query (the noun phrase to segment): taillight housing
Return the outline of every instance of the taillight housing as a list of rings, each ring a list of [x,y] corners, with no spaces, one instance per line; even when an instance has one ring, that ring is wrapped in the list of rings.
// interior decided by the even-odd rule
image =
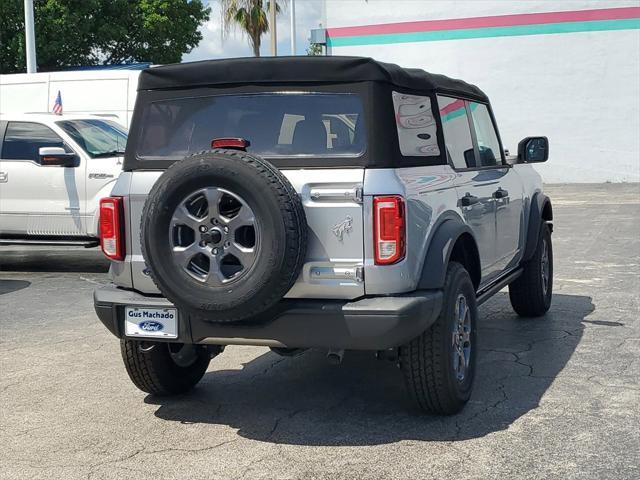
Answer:
[[[103,252],[109,259],[121,261],[125,256],[123,224],[124,213],[123,210],[123,201],[122,197],[108,197],[100,200],[99,223],[100,238],[101,248]]]
[[[405,237],[406,226],[405,223],[405,204],[404,200],[401,196],[393,195],[387,196],[376,196],[373,198],[374,228],[374,243],[375,265],[387,265],[395,263],[404,258],[406,246]]]

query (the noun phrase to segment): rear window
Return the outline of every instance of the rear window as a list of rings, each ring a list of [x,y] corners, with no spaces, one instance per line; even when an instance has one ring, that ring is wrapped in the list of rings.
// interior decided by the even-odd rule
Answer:
[[[226,95],[170,99],[152,102],[146,105],[142,118],[143,124],[136,155],[141,159],[180,159],[189,154],[210,149],[212,139],[224,137],[240,137],[250,141],[248,151],[265,157],[318,156],[334,157],[339,156],[355,157],[364,154],[366,142],[363,109],[360,97],[354,94],[294,93],[272,94]]]

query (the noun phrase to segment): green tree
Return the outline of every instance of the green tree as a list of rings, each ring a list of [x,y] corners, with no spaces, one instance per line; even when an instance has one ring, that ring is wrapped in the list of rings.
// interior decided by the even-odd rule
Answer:
[[[323,55],[323,49],[321,44],[314,43],[310,43],[308,48],[306,50],[306,54],[309,56],[319,56]]]
[[[231,28],[239,26],[247,35],[255,57],[259,57],[260,53],[261,39],[262,35],[269,31],[268,10],[269,12],[270,2],[263,2],[263,0],[221,0],[222,12],[222,21],[224,30],[227,34]],[[280,5],[276,3],[276,14],[281,13]]]
[[[172,63],[180,61],[183,54],[191,51],[203,38],[198,28],[209,19],[210,9],[204,5],[202,0],[36,0],[34,6],[38,70],[43,71],[78,65],[116,64],[125,62],[148,61],[155,63]],[[0,73],[25,72],[24,17],[23,0],[0,0]]]

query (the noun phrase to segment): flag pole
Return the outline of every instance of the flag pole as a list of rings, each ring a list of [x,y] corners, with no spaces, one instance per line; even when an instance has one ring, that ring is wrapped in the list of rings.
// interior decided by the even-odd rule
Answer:
[[[296,55],[296,36],[295,13],[295,0],[291,0],[290,22],[291,44],[291,55],[294,56]]]
[[[26,61],[27,73],[36,73],[37,69],[34,24],[33,0],[24,0],[25,33],[26,41],[25,40],[26,48]]]
[[[272,0],[269,2],[270,10],[269,8],[270,18],[271,40],[271,56],[277,56],[277,44],[276,21],[276,0]]]

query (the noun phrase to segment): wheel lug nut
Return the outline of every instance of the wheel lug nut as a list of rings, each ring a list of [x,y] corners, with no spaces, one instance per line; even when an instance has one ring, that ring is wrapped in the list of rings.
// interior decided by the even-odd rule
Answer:
[[[218,249],[216,248],[213,249],[213,254],[216,255],[218,254]]]
[[[224,232],[227,233],[228,233],[229,229],[226,225],[224,228]]]
[[[215,218],[214,217],[211,221],[212,224],[218,224],[218,220]]]
[[[204,241],[200,241],[199,244],[201,247],[205,247],[206,246],[206,242]]]
[[[207,231],[207,227],[205,225],[201,225],[199,228],[200,232],[205,232]]]

